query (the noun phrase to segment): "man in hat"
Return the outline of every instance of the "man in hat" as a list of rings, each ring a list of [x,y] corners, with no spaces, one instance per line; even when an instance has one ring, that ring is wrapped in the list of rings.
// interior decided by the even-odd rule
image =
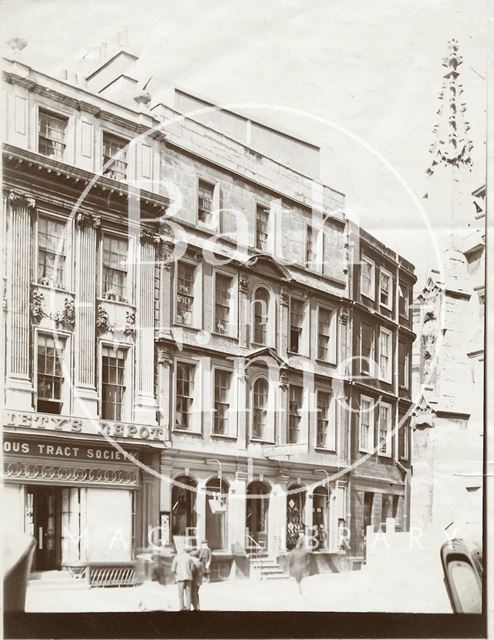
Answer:
[[[175,577],[178,592],[179,608],[182,611],[189,611],[191,604],[191,590],[193,574],[193,561],[190,555],[192,548],[187,544],[183,549],[179,551],[172,561],[171,570]]]
[[[210,570],[212,558],[212,554],[211,550],[208,545],[208,541],[203,538],[199,552],[198,557],[201,562],[203,566],[204,580],[205,582],[209,582]]]
[[[199,589],[203,581],[204,572],[204,568],[202,563],[199,559],[200,550],[195,550],[191,552],[191,559],[193,564],[192,575],[193,575],[191,587],[191,603],[194,611],[200,611]]]

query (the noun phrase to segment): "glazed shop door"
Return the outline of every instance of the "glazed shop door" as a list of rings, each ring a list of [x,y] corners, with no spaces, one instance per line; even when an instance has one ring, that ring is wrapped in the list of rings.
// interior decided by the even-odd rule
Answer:
[[[60,568],[61,530],[61,488],[55,487],[45,487],[26,487],[26,493],[25,512],[26,532],[31,534],[37,541],[33,570],[38,571],[54,570]]]

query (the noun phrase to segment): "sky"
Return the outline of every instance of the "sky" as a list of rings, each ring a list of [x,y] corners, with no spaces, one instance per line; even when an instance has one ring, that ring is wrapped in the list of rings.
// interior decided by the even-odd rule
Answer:
[[[472,173],[462,180],[462,188],[468,193],[485,179],[485,129],[487,1],[483,0],[357,0],[250,0],[104,0],[3,0],[0,4],[0,41],[2,48],[11,37],[22,36],[29,42],[25,52],[33,67],[52,74],[69,67],[92,46],[113,40],[118,29],[127,28],[131,46],[140,54],[141,69],[220,104],[259,104],[270,108],[242,109],[254,118],[289,131],[321,147],[321,178],[326,184],[346,194],[347,207],[369,231],[415,264],[420,284],[431,268],[439,268],[437,251],[446,248],[450,218],[449,208],[433,195],[441,192],[441,176],[425,177],[443,70],[441,65],[450,37],[458,39],[464,62],[460,68],[474,148]]]

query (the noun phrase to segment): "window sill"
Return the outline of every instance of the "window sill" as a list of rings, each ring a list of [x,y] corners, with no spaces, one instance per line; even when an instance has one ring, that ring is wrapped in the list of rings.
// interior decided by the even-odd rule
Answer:
[[[239,437],[236,435],[227,434],[211,433],[211,437],[215,439],[223,439],[235,441]]]
[[[104,303],[115,304],[120,306],[136,308],[131,302],[127,302],[123,301],[108,299],[101,296],[97,298],[97,302],[100,303]]]
[[[262,444],[260,445],[266,444],[275,446],[276,443],[273,441],[263,440],[265,439],[251,437],[249,440],[249,444]]]
[[[51,291],[55,293],[61,293],[67,295],[75,296],[75,292],[69,290],[64,288],[51,286],[36,282],[32,282],[31,285],[33,287],[41,288],[45,290]]]
[[[202,431],[198,431],[190,429],[184,429],[177,427],[172,429],[172,433],[177,433],[181,435],[185,434],[197,437],[202,437],[203,435]]]
[[[319,358],[316,358],[315,360],[318,364],[325,365],[336,366],[337,363],[336,360],[327,360]]]
[[[185,324],[180,323],[176,321],[174,321],[172,329],[174,328],[187,329],[197,332],[201,331],[201,328],[193,325]]]
[[[393,310],[392,307],[392,306],[384,304],[385,303],[380,302],[380,307],[386,309],[386,310],[391,312]]]
[[[326,453],[330,453],[334,455],[338,454],[337,453],[336,449],[334,449],[326,447],[320,445],[316,445],[315,447],[315,451],[317,452]]]
[[[225,338],[232,341],[236,341],[240,338],[238,338],[238,334],[234,335],[230,334],[224,334],[216,331],[212,331],[211,334],[212,335],[219,338]]]
[[[375,297],[375,292],[369,293],[365,293],[361,291],[361,296],[374,303],[376,302]]]

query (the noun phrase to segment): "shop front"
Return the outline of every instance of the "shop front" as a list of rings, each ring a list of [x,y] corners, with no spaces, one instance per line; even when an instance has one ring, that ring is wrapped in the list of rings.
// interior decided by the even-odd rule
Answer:
[[[102,437],[94,435],[91,439],[50,432],[10,433],[4,427],[3,447],[4,455],[4,506],[8,527],[30,534],[37,542],[33,566],[34,571],[58,570],[93,563],[129,562],[134,559],[136,549],[146,545],[146,533],[157,518],[159,499],[159,480],[142,470],[135,461],[159,467],[159,450],[145,448],[136,443],[127,443],[114,447]]]

